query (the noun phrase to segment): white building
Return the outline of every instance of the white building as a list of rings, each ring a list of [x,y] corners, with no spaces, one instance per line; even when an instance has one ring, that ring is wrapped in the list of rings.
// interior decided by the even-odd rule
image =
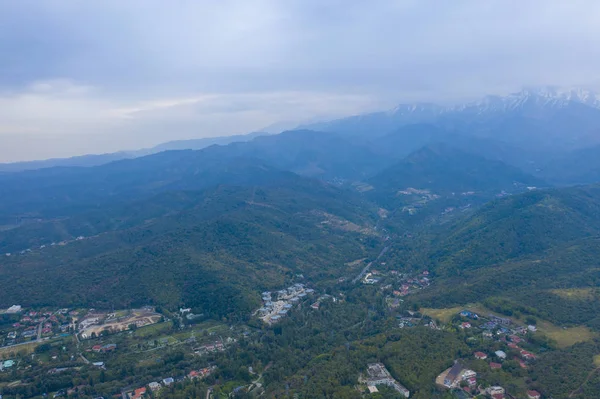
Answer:
[[[7,309],[6,313],[13,314],[21,312],[22,308],[20,305],[13,305]]]

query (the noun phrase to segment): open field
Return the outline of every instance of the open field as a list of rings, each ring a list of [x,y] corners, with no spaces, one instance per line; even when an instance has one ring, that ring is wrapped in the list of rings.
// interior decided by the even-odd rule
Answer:
[[[146,337],[155,335],[160,332],[170,329],[172,325],[172,322],[163,322],[145,326],[137,329],[134,333],[135,336],[142,337]]]
[[[594,289],[590,288],[573,288],[571,289],[554,289],[549,291],[556,295],[557,295],[564,299],[581,300],[588,300],[594,298]]]
[[[439,320],[444,323],[449,323],[453,316],[454,316],[464,309],[464,307],[455,307],[451,308],[443,308],[439,309],[427,308],[422,308],[421,313],[435,319]]]
[[[594,357],[594,364],[596,367],[600,367],[600,354],[595,356]]]
[[[12,353],[24,352],[28,354],[32,353],[37,346],[44,342],[35,342],[26,343],[16,346],[4,347],[0,347],[0,358],[7,356]]]
[[[556,341],[557,345],[562,348],[568,347],[580,342],[590,341],[598,335],[585,326],[579,326],[567,328],[563,328],[546,321],[538,321],[537,326],[539,331],[545,334],[552,339]]]

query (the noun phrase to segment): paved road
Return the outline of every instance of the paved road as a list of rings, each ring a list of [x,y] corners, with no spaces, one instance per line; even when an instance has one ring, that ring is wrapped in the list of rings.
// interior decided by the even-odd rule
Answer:
[[[385,246],[379,254],[376,259],[365,266],[358,276],[354,278],[352,282],[355,283],[365,276],[364,275],[368,272],[368,271],[373,263],[380,259],[389,249],[389,246]]]
[[[206,399],[210,399],[211,394],[213,389],[209,387],[206,394]]]

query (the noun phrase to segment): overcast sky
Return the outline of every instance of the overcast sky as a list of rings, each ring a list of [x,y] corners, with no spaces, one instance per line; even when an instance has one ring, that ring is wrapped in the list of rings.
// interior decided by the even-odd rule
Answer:
[[[275,123],[331,118],[392,107],[398,103],[414,101],[448,102],[516,91],[524,86],[551,85],[597,87],[600,82],[600,0],[457,0],[453,1],[433,0],[209,0],[100,0],[94,1],[0,0],[0,162],[5,162],[142,148],[171,140],[237,134],[254,131]]]

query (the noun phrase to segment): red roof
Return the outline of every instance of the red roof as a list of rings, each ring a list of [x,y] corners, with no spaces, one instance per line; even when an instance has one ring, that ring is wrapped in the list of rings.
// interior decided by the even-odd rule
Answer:
[[[480,359],[484,359],[488,357],[487,356],[485,353],[481,352],[475,352],[474,354],[476,358]]]
[[[494,399],[503,399],[504,397],[504,395],[499,393],[497,394],[493,394],[492,397]]]
[[[490,365],[491,368],[494,369],[498,369],[502,368],[502,364],[493,362],[491,362]]]
[[[539,399],[541,396],[542,395],[538,392],[534,390],[528,390],[527,393],[528,397],[532,399]]]

